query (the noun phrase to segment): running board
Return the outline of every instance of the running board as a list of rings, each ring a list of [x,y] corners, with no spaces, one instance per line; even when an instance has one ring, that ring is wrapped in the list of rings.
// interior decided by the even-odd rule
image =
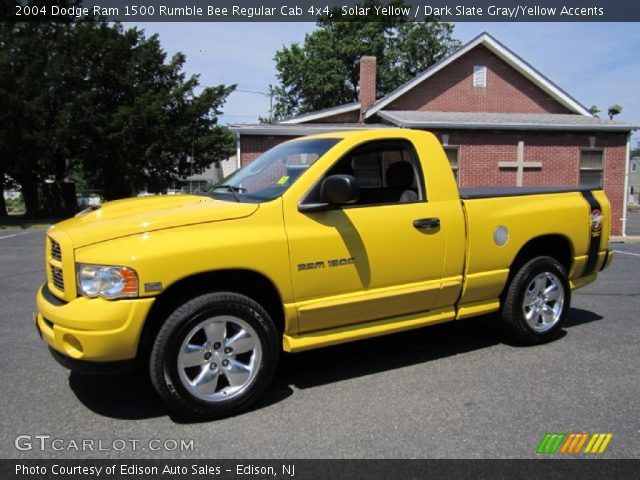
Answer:
[[[295,335],[283,335],[283,349],[287,352],[297,352],[339,344],[403,331],[448,321],[455,319],[456,312],[452,306],[427,312],[422,312],[352,325]]]

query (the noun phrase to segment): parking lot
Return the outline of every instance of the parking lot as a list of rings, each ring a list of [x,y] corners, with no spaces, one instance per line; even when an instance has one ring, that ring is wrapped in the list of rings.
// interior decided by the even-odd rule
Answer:
[[[601,274],[597,283],[574,293],[570,317],[562,339],[546,345],[526,348],[507,343],[494,331],[492,316],[451,323],[386,337],[294,355],[285,355],[267,398],[251,411],[233,418],[203,423],[179,423],[171,417],[149,386],[132,376],[93,377],[71,374],[56,363],[38,337],[31,318],[35,293],[44,276],[43,230],[0,231],[0,298],[2,406],[0,455],[4,458],[154,457],[235,458],[532,458],[546,432],[611,432],[614,436],[602,458],[640,458],[640,387],[638,368],[640,361],[640,244],[611,244],[618,252],[611,268]],[[82,440],[93,441],[93,448],[82,448]]]

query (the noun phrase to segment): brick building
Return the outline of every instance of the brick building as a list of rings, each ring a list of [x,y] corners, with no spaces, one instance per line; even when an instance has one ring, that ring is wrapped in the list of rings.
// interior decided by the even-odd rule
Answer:
[[[363,57],[360,66],[360,101],[302,115],[273,124],[231,126],[237,137],[237,157],[239,166],[250,162],[267,149],[289,139],[308,134],[353,129],[391,127],[426,129],[437,135],[446,151],[460,187],[509,186],[573,186],[582,185],[603,186],[612,203],[612,233],[620,236],[624,230],[628,187],[627,180],[630,134],[636,127],[626,123],[594,117],[585,107],[513,52],[487,33],[483,33],[449,56],[382,98],[376,99],[376,61],[374,57]]]

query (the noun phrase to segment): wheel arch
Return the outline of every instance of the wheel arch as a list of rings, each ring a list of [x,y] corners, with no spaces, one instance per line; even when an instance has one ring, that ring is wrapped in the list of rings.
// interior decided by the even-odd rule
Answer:
[[[518,252],[511,263],[509,270],[509,276],[501,295],[502,300],[513,278],[522,266],[530,260],[537,257],[544,256],[552,257],[560,263],[565,269],[568,275],[573,264],[574,252],[574,248],[571,240],[564,235],[558,234],[550,234],[536,237],[530,240],[523,245]]]
[[[238,293],[251,298],[262,306],[270,315],[278,332],[283,333],[285,324],[283,304],[281,295],[273,281],[263,274],[252,270],[244,269],[225,269],[198,273],[184,278],[172,284],[157,297],[148,314],[143,329],[138,346],[138,359],[144,359],[150,352],[154,339],[168,315],[184,302],[202,294],[218,291],[228,291]]]

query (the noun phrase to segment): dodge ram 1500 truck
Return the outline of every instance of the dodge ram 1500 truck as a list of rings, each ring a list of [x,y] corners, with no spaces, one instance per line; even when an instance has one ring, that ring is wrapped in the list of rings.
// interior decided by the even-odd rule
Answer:
[[[495,318],[516,341],[533,345],[554,339],[568,314],[572,290],[594,281],[598,271],[609,265],[610,204],[602,191],[585,188],[528,188],[459,190],[446,156],[436,137],[428,132],[396,129],[379,129],[318,135],[292,140],[274,147],[202,195],[162,196],[113,201],[51,227],[46,236],[46,282],[37,292],[36,326],[57,361],[72,369],[99,371],[143,365],[158,393],[173,410],[190,417],[211,418],[229,415],[247,408],[269,386],[281,351],[296,352],[496,312]]]

